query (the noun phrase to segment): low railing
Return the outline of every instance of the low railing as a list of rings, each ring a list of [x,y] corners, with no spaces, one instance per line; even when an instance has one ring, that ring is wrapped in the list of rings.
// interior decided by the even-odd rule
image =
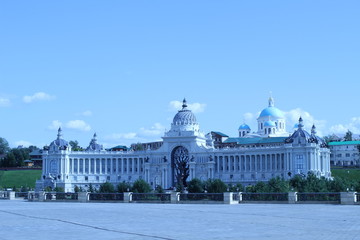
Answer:
[[[89,200],[92,201],[124,201],[124,194],[122,193],[89,193]]]
[[[340,203],[341,200],[340,193],[319,192],[313,192],[311,193],[297,193],[297,201],[300,202],[329,202]]]
[[[0,191],[0,199],[9,199],[9,192],[7,191]]]
[[[40,196],[39,192],[29,192],[28,195],[28,201],[37,201],[39,200],[39,196]]]
[[[28,192],[15,192],[15,198],[22,198],[27,199],[28,197]]]
[[[242,193],[242,201],[288,201],[288,193],[251,193],[245,192],[247,193]]]
[[[44,196],[44,200],[48,201],[52,200],[56,200],[56,193],[49,192],[45,192]]]
[[[357,204],[360,204],[360,194],[358,191],[355,195],[355,199]]]
[[[135,202],[149,202],[153,201],[156,202],[169,202],[170,204],[171,198],[171,194],[165,193],[133,193],[132,196],[132,201]]]
[[[56,200],[62,200],[77,201],[78,199],[78,193],[56,193]]]
[[[234,201],[238,201],[239,203],[240,199],[240,194],[238,192],[234,192],[232,196],[232,200]]]
[[[180,201],[224,201],[224,194],[222,193],[188,193],[184,194],[180,194]]]

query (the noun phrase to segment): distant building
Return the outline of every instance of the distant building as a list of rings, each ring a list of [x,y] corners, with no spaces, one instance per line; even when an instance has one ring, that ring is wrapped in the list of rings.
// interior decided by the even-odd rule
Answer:
[[[33,165],[33,167],[42,167],[42,156],[43,150],[37,149],[33,150],[30,154],[29,152],[30,160],[32,161]]]
[[[359,166],[360,162],[360,158],[358,146],[360,145],[360,141],[344,141],[342,142],[329,142],[328,144],[331,152],[330,157],[331,165],[338,166]]]
[[[193,112],[187,108],[187,103],[184,98],[182,107],[174,117],[170,130],[165,133],[161,142],[135,144],[129,151],[113,151],[105,150],[98,142],[95,134],[86,151],[72,151],[68,142],[62,138],[62,132],[60,128],[57,137],[42,153],[43,165],[42,180],[37,182],[37,189],[57,186],[62,187],[67,191],[74,191],[75,186],[86,188],[91,184],[97,188],[106,181],[115,184],[125,181],[132,182],[138,179],[143,179],[154,188],[158,185],[168,189],[196,178],[203,180],[212,179],[220,179],[228,184],[241,183],[246,185],[268,180],[277,176],[288,179],[298,174],[306,176],[310,171],[319,177],[331,178],[330,165],[330,152],[324,140],[316,135],[316,129],[314,125],[310,133],[305,130],[301,117],[296,129],[291,135],[286,130],[286,122],[283,112],[274,106],[274,99],[269,97],[269,105],[258,115],[258,132],[251,132],[250,127],[244,124],[239,127],[239,137],[230,137],[223,133],[214,131],[206,135],[200,131],[200,126]]]

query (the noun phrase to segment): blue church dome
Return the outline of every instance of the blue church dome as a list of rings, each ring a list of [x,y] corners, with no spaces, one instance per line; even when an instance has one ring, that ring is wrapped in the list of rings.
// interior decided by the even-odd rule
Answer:
[[[251,130],[249,126],[250,125],[248,125],[244,123],[245,124],[240,125],[239,130]]]
[[[269,99],[269,104],[267,108],[263,109],[259,116],[259,118],[266,117],[283,118],[284,118],[284,113],[280,110],[274,106],[274,100],[271,96]]]
[[[270,121],[266,121],[264,124],[264,127],[276,127],[276,126],[275,122],[268,120]]]
[[[268,107],[263,110],[261,111],[263,112],[261,112],[259,117],[271,117],[280,118],[284,118],[284,115],[282,111],[277,108],[272,106],[273,107]]]

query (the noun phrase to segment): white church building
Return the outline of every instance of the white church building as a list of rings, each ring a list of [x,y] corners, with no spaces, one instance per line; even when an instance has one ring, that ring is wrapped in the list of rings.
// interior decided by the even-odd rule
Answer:
[[[310,171],[319,177],[330,178],[330,151],[323,139],[316,135],[315,125],[308,133],[304,128],[301,116],[297,128],[291,133],[286,132],[286,124],[284,113],[274,106],[274,100],[270,96],[268,105],[260,114],[258,118],[258,131],[252,131],[248,125],[242,124],[239,129],[239,136],[234,138],[218,132],[212,132],[206,135],[202,132],[194,114],[187,106],[185,98],[182,107],[174,117],[170,130],[165,133],[161,142],[144,144],[147,148],[143,150],[115,151],[106,150],[98,143],[96,133],[85,151],[72,151],[71,147],[67,141],[62,138],[62,129],[58,130],[57,138],[49,146],[44,148],[42,156],[43,160],[42,179],[36,182],[37,189],[61,187],[67,192],[72,192],[76,186],[86,189],[91,185],[97,188],[104,182],[109,182],[115,185],[121,182],[133,182],[139,178],[143,179],[153,187],[159,185],[166,189],[175,187],[178,183],[184,183],[194,178],[205,179],[220,179],[226,183],[241,183],[245,185],[253,184],[259,181],[266,181],[277,176],[288,179],[298,174],[306,176]]]

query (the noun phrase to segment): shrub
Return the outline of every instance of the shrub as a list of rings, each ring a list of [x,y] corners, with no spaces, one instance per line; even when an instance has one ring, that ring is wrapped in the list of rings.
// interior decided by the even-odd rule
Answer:
[[[101,184],[99,190],[100,193],[113,193],[115,192],[114,185],[108,182],[104,182],[106,183]]]
[[[128,192],[130,191],[132,187],[130,183],[124,181],[120,183],[117,186],[117,192],[121,193]]]
[[[152,189],[150,185],[144,180],[143,179],[139,179],[135,181],[133,185],[132,190],[135,193],[148,193],[152,191]]]
[[[189,193],[200,193],[204,192],[203,184],[201,180],[196,178],[192,179],[190,182],[189,181],[187,185],[188,185],[187,189]]]

